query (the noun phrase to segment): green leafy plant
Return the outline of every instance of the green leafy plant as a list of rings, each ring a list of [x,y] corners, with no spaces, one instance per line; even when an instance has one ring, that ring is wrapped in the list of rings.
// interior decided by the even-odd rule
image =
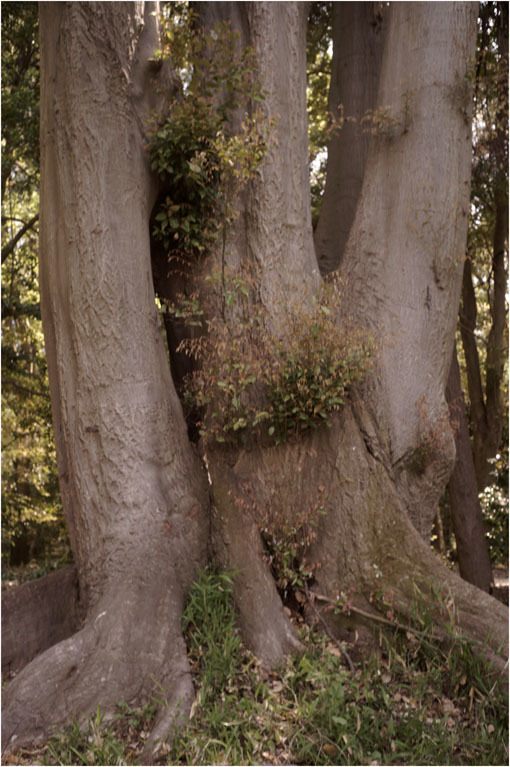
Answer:
[[[233,573],[210,568],[202,572],[192,588],[182,619],[183,632],[187,642],[190,659],[196,671],[200,672],[202,680],[199,698],[202,705],[206,705],[222,694],[224,688],[233,683],[240,660],[241,652],[241,640],[236,626],[232,595]]]
[[[325,423],[330,425],[330,416],[342,406],[351,387],[363,378],[369,368],[374,349],[373,343],[365,331],[347,323],[340,325],[336,319],[340,300],[340,283],[334,278],[324,284],[309,307],[297,300],[282,307],[281,331],[270,330],[265,312],[253,305],[249,282],[240,274],[226,274],[209,277],[217,297],[211,300],[234,309],[232,321],[226,322],[212,309],[206,310],[208,334],[197,342],[185,342],[182,347],[207,363],[193,373],[188,382],[187,398],[190,404],[203,409],[202,435],[206,441],[236,445],[247,445],[259,442],[277,444]]]
[[[325,514],[326,487],[319,486],[315,500],[308,507],[304,507],[292,521],[282,514],[277,499],[263,510],[252,508],[259,527],[265,550],[265,559],[271,568],[278,590],[285,601],[291,592],[302,602],[299,591],[306,591],[313,578],[315,567],[308,559],[308,551],[316,538],[319,518]]]
[[[261,112],[256,111],[240,120],[232,119],[249,102],[261,101],[263,96],[256,75],[256,60],[251,48],[240,49],[238,37],[227,23],[221,23],[207,35],[193,24],[193,12],[163,17],[163,49],[156,54],[162,59],[171,57],[173,67],[180,71],[180,85],[173,84],[168,111],[151,129],[149,144],[152,169],[158,174],[162,189],[158,208],[153,217],[152,234],[170,254],[186,258],[204,256],[217,241],[219,236],[232,221],[236,213],[232,202],[237,191],[255,172],[267,150],[269,127]]]
[[[486,535],[488,540],[490,556],[493,564],[508,565],[509,549],[508,485],[508,446],[493,460],[494,472],[494,484],[486,487],[479,497],[482,511],[487,531]]]

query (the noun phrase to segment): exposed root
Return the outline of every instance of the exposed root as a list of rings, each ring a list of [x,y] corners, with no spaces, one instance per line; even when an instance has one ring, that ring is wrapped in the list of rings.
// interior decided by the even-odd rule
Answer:
[[[235,573],[233,589],[242,635],[247,646],[258,658],[262,666],[268,669],[276,667],[290,653],[301,650],[302,646],[292,625],[285,612],[273,578],[265,561],[260,533],[249,511],[237,504],[242,492],[237,495],[240,478],[224,465],[216,467],[212,461],[210,467],[215,505],[212,511],[212,535],[215,552],[222,565]]]
[[[189,714],[194,695],[190,672],[180,626],[181,600],[175,595],[175,583],[162,582],[142,585],[132,580],[105,594],[81,630],[37,657],[18,674],[5,691],[2,721],[2,746],[5,753],[26,744],[42,742],[56,729],[65,725],[74,715],[79,719],[93,714],[99,705],[105,715],[121,700],[132,703],[151,697],[164,703],[147,746],[147,751],[154,753],[158,746]]]
[[[193,686],[189,669],[185,669],[178,677],[175,673],[172,683],[166,685],[167,691],[156,719],[151,732],[146,742],[141,758],[143,764],[153,764],[160,751],[163,744],[170,740],[176,732],[184,726],[189,720],[191,710],[195,696],[195,691]]]

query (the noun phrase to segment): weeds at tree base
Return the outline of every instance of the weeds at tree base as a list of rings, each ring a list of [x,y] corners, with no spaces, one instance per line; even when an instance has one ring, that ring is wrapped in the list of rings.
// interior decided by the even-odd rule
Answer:
[[[356,665],[354,672],[349,671],[339,650],[322,631],[295,620],[305,648],[303,654],[291,657],[280,670],[266,674],[253,656],[244,648],[236,627],[231,574],[210,570],[203,573],[192,592],[182,619],[197,696],[188,728],[177,733],[172,743],[164,745],[159,764],[235,764],[356,765],[360,764],[459,765],[495,765],[508,763],[508,697],[489,683],[487,664],[461,639],[449,651],[447,659],[430,635],[409,637],[399,631],[391,643],[381,637],[381,652]],[[120,703],[114,721],[104,722],[99,709],[82,728],[76,723],[39,750],[20,750],[13,764],[83,764],[92,765],[137,764],[155,712],[154,704],[138,710]]]

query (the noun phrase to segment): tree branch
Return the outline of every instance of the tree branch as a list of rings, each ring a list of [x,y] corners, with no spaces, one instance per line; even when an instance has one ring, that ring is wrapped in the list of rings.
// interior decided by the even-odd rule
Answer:
[[[41,391],[36,390],[18,383],[14,378],[6,377],[2,377],[3,384],[9,386],[32,396],[37,396],[42,397],[48,400],[50,398],[49,393]]]
[[[26,233],[28,231],[33,228],[33,227],[38,220],[39,214],[34,215],[27,223],[23,225],[19,231],[16,234],[6,245],[2,247],[1,254],[1,263],[3,264],[7,258],[14,250],[16,246],[19,241]]]
[[[349,655],[343,646],[336,638],[330,630],[326,622],[317,608],[316,608],[312,598],[307,588],[305,586],[305,595],[308,603],[321,623],[326,633],[336,646],[347,661],[350,670],[353,674],[355,670],[354,665]]]

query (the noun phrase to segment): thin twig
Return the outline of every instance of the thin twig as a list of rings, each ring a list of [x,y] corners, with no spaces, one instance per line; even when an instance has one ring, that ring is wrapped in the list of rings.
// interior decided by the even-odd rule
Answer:
[[[28,222],[23,225],[20,229],[7,244],[2,247],[1,252],[1,263],[3,264],[9,255],[15,250],[16,246],[19,241],[35,224],[39,218],[39,214],[34,215]]]
[[[414,629],[413,627],[402,624],[397,621],[392,621],[376,614],[370,613],[352,605],[349,605],[348,610],[354,613],[373,621],[381,623],[395,629],[395,628],[406,632],[410,632],[418,637],[422,637],[426,636],[427,632]],[[334,601],[323,595],[314,593],[314,597],[320,601],[322,601],[334,606],[338,606],[337,602]],[[432,634],[433,637],[440,640],[444,637],[437,635]]]
[[[349,655],[345,649],[332,633],[322,616],[315,606],[306,586],[304,588],[305,595],[309,604],[321,623],[326,633],[331,640],[338,648],[346,660],[351,672],[354,673],[355,669],[354,665]]]

